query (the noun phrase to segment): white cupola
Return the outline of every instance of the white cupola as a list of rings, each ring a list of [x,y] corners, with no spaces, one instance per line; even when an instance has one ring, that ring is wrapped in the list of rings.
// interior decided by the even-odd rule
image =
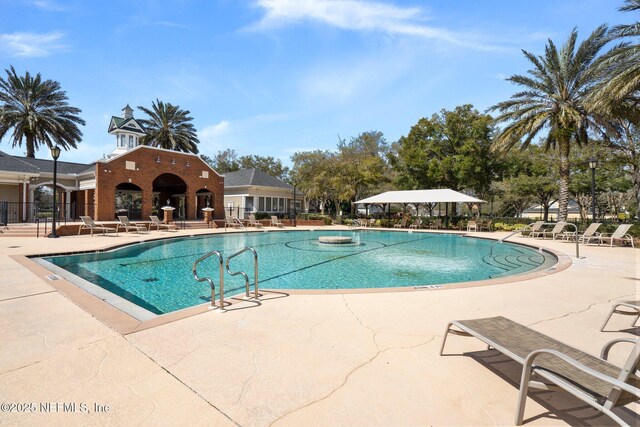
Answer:
[[[116,146],[110,157],[124,153],[130,149],[134,148],[140,144],[140,139],[146,134],[143,127],[133,116],[133,109],[127,104],[122,110],[122,117],[113,116],[110,122],[108,132],[116,137]]]

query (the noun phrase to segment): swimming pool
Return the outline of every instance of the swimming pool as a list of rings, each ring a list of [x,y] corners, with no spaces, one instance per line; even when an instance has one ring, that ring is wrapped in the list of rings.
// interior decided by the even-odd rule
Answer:
[[[213,250],[219,251],[225,258],[245,247],[255,248],[259,258],[259,285],[261,289],[348,289],[428,286],[488,279],[548,268],[556,262],[555,257],[524,246],[507,243],[495,245],[494,241],[451,234],[356,230],[352,231],[297,231],[255,232],[196,236],[139,243],[104,252],[46,257],[40,260],[55,272],[77,284],[93,284],[155,315],[163,314],[210,301],[209,284],[195,281],[190,268],[196,259]],[[253,257],[248,253],[231,260],[232,270],[246,271],[252,279]],[[227,275],[225,279],[225,296],[244,292],[244,279]],[[324,245],[318,242],[319,236],[350,236],[354,244]],[[198,267],[200,276],[211,276],[218,285],[218,266],[211,260]]]

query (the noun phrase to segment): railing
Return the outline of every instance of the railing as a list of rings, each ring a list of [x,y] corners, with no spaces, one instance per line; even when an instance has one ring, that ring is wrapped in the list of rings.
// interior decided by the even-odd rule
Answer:
[[[241,275],[245,278],[246,293],[246,297],[249,297],[250,293],[249,284],[249,280],[248,275],[244,272],[239,271],[235,272],[231,272],[229,265],[231,259],[245,252],[249,251],[253,253],[254,259],[254,298],[259,300],[258,285],[258,257],[257,253],[254,249],[249,247],[245,247],[245,248],[235,253],[227,258],[226,262],[226,266],[227,272],[232,276]]]
[[[198,282],[202,282],[206,281],[209,285],[211,290],[211,303],[210,308],[215,308],[215,285],[213,281],[209,276],[200,278],[197,273],[197,265],[201,262],[210,257],[215,255],[218,259],[219,263],[219,274],[220,280],[219,284],[220,290],[220,298],[218,308],[222,311],[224,311],[224,280],[223,259],[221,254],[217,251],[212,251],[207,254],[201,257],[193,263],[192,272],[194,277]]]
[[[510,237],[516,234],[527,230],[528,228],[521,228],[500,239],[493,244],[490,249],[490,257],[493,256],[493,250],[495,246],[501,243]],[[577,226],[573,223],[569,222],[562,222],[567,226],[573,226],[575,235],[576,245],[576,258],[579,258],[579,243]],[[548,226],[552,225],[554,226],[559,223],[543,223],[542,226]],[[528,225],[529,228],[533,225],[533,223]]]

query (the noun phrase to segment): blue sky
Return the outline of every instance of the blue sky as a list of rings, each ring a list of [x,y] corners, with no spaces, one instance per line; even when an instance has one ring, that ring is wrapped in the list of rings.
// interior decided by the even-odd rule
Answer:
[[[70,104],[82,109],[83,140],[78,149],[63,153],[60,160],[90,162],[115,149],[114,139],[106,131],[111,115],[120,115],[124,105],[149,107],[156,98],[191,111],[200,141],[200,153],[210,155],[230,147],[240,154],[275,156],[287,164],[293,152],[320,149],[334,149],[339,137],[348,139],[368,130],[382,131],[389,143],[406,134],[421,117],[428,117],[444,108],[470,103],[482,111],[514,93],[517,88],[503,79],[509,75],[525,73],[528,68],[520,49],[542,54],[547,38],[561,45],[575,26],[582,40],[601,23],[620,24],[638,20],[630,13],[617,12],[623,0],[440,0],[436,1],[300,0],[109,0],[0,0],[0,62],[3,70],[12,64],[21,75],[27,70],[59,82],[68,95]],[[0,150],[23,156],[25,148],[13,148],[6,138],[0,143]],[[50,158],[48,150],[41,150],[35,157]],[[143,112],[135,111],[134,117],[143,117]]]

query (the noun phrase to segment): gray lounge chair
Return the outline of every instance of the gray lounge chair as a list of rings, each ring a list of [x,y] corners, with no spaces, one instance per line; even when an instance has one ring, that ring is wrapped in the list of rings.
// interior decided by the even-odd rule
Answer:
[[[453,321],[447,325],[440,353],[442,355],[448,334],[472,336],[478,339],[517,362],[523,365],[515,421],[516,425],[522,425],[528,388],[532,387],[548,390],[552,387],[564,390],[609,416],[620,425],[627,425],[612,409],[640,399],[640,380],[636,375],[640,360],[640,340],[628,338],[616,339],[605,344],[599,358],[590,355],[517,323],[503,317],[493,317],[481,319]],[[620,342],[634,343],[633,350],[622,368],[615,366],[606,360],[611,347]],[[532,373],[552,384],[531,380]]]
[[[405,228],[407,223],[407,218],[405,217],[403,217],[400,223],[398,223],[394,224],[394,228]]]
[[[225,230],[227,227],[234,228],[240,228],[244,229],[245,228],[241,221],[236,217],[227,215],[226,217],[225,215]]]
[[[596,222],[590,224],[588,228],[585,230],[583,234],[578,234],[578,241],[584,244],[588,244],[592,239],[600,241],[600,234],[596,231],[603,223],[594,223]],[[564,239],[571,240],[575,239],[576,233],[575,231],[566,231],[564,234]]]
[[[521,232],[522,237],[535,237],[534,234],[540,231],[544,223],[544,221],[537,221],[535,222],[530,224],[524,229]]]
[[[145,224],[131,223],[127,216],[117,216],[120,222],[116,227],[117,230],[124,227],[126,234],[130,230],[135,230],[136,233],[148,233],[148,230]]]
[[[79,228],[78,235],[80,235],[83,229],[90,229],[91,236],[93,236],[94,229],[95,230],[101,231],[103,235],[108,234],[106,233],[114,232],[117,237],[118,233],[117,228],[114,228],[103,226],[96,224],[92,218],[88,216],[80,216],[81,221],[82,220],[83,224],[81,224]]]
[[[616,241],[625,242],[626,241],[630,242],[632,247],[634,247],[634,240],[632,236],[626,232],[631,228],[632,224],[620,224],[617,228],[613,233],[604,233],[599,235],[600,240],[603,244],[605,240],[609,240],[610,244],[610,247],[612,247],[615,240]]]
[[[537,233],[536,237],[541,235],[544,240],[548,237],[552,237],[553,240],[557,240],[555,239],[564,235],[564,228],[569,224],[565,222],[557,222],[551,230],[542,230],[541,232]]]
[[[152,227],[156,227],[157,231],[159,231],[162,229],[166,229],[168,232],[170,228],[171,227],[167,224],[166,224],[159,219],[157,215],[151,215],[150,218],[151,222],[149,226],[150,231]]]
[[[615,303],[612,307],[609,313],[600,330],[603,331],[611,318],[613,314],[617,314],[634,316],[634,320],[632,324],[633,327],[640,317],[640,301],[636,300],[637,301],[623,301]],[[620,308],[624,308],[624,310],[620,310]]]

